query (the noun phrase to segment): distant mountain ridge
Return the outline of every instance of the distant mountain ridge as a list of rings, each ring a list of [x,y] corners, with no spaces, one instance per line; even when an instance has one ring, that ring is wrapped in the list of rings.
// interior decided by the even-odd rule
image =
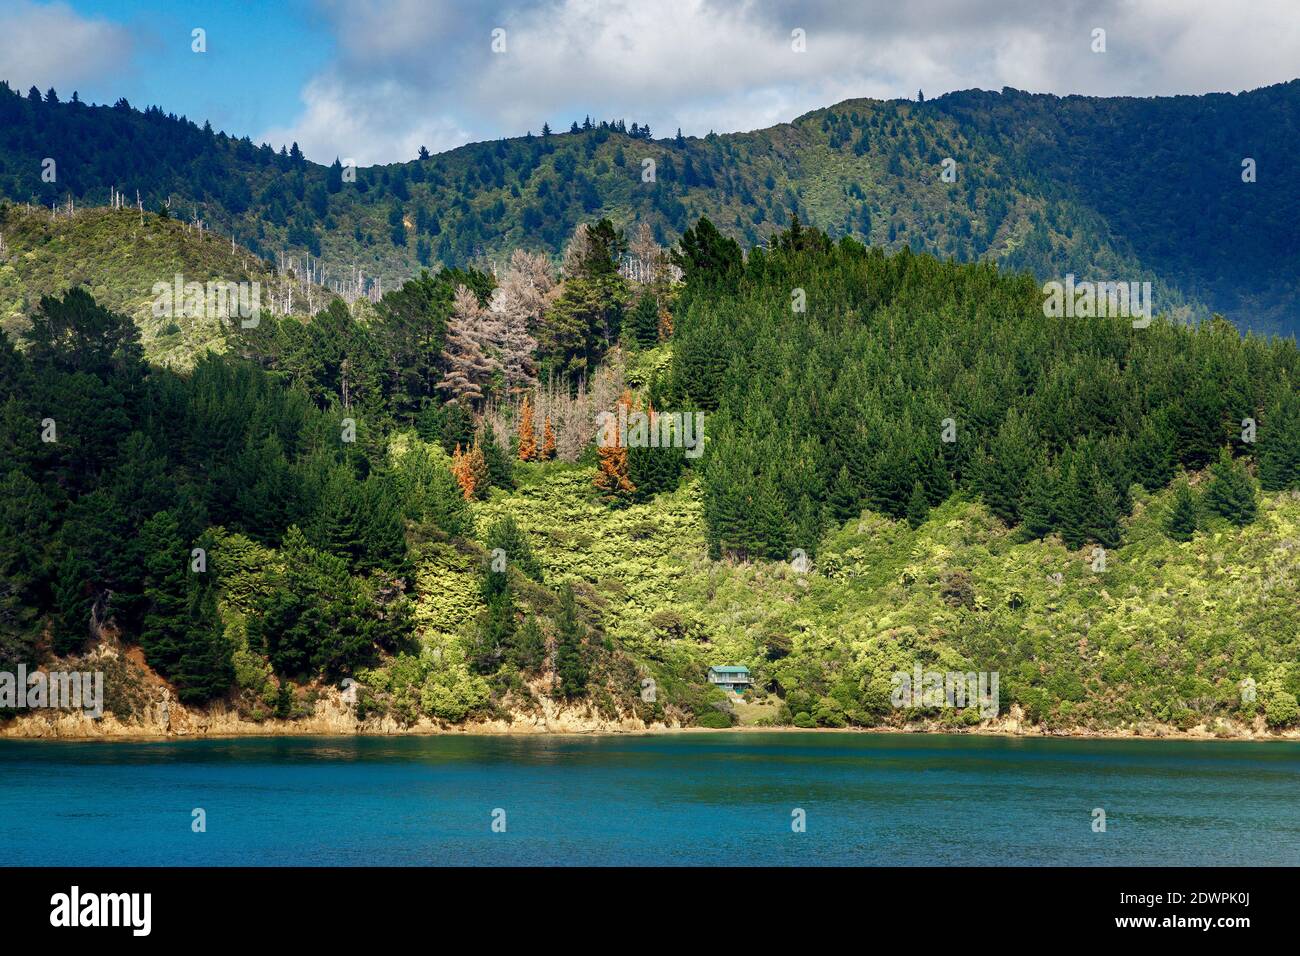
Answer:
[[[558,252],[576,224],[608,215],[620,227],[647,220],[666,244],[702,214],[746,245],[760,244],[795,214],[833,234],[965,260],[986,258],[1046,280],[1072,274],[1097,280],[1154,281],[1157,311],[1221,312],[1242,328],[1295,334],[1300,328],[1300,241],[1294,225],[1300,210],[1300,84],[1300,79],[1245,93],[1136,99],[965,90],[922,102],[851,100],[754,132],[652,140],[603,122],[574,133],[526,136],[472,144],[428,158],[356,170],[355,183],[341,166],[310,163],[296,149],[278,152],[150,108],[94,106],[0,86],[0,195],[14,201],[106,203],[112,187],[156,210],[170,198],[174,216],[201,220],[269,260],[283,253],[318,257],[339,275],[361,271],[391,288],[426,265],[498,261],[518,246]],[[42,181],[46,158],[55,160],[54,182]]]

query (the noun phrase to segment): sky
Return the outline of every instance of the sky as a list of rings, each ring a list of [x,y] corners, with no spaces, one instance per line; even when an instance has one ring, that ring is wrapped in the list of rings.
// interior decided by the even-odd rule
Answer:
[[[136,107],[152,105],[276,147],[297,141],[309,159],[324,163],[346,156],[364,165],[413,159],[421,145],[436,153],[469,142],[567,127],[585,116],[650,124],[654,136],[762,129],[845,99],[913,97],[976,87],[1067,94],[1149,96],[1247,90],[1300,77],[1300,0],[847,0],[803,3],[776,0],[220,0],[0,0],[0,78],[23,90],[33,85],[102,104],[125,96]],[[194,30],[203,30],[204,51],[195,51]],[[1096,30],[1104,30],[1105,52],[1097,51]]]

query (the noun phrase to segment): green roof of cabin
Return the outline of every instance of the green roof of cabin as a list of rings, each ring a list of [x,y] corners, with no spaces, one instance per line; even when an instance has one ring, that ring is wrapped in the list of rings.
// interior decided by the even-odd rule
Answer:
[[[749,669],[744,666],[714,666],[709,669],[717,673],[745,674],[749,674]]]

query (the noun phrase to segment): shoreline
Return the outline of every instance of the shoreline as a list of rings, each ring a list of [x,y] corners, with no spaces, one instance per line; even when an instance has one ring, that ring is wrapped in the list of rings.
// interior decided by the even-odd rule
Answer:
[[[654,725],[642,726],[595,726],[574,728],[516,727],[504,720],[445,726],[433,724],[383,728],[360,725],[351,729],[336,727],[308,729],[294,726],[295,721],[268,721],[265,725],[242,722],[238,729],[231,727],[167,732],[117,721],[110,732],[68,732],[74,729],[54,722],[30,720],[19,724],[0,725],[0,740],[124,743],[282,738],[327,739],[461,736],[466,737],[599,737],[603,738],[714,734],[818,734],[989,737],[1007,739],[1116,740],[1152,741],[1156,740],[1291,743],[1300,743],[1300,729],[1275,733],[1261,729],[1238,727],[1230,733],[1217,733],[1201,726],[1188,731],[1160,724],[1145,724],[1133,729],[1109,730],[1077,727],[1056,731],[1035,726],[1015,729],[977,727],[964,729],[922,725],[855,727],[844,728],[739,725],[728,728]]]

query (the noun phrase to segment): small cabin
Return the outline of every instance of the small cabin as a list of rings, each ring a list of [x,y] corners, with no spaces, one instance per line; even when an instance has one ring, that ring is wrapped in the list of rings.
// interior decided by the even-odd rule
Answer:
[[[709,668],[708,679],[710,683],[737,694],[742,693],[753,685],[748,667],[742,666],[714,666]]]

